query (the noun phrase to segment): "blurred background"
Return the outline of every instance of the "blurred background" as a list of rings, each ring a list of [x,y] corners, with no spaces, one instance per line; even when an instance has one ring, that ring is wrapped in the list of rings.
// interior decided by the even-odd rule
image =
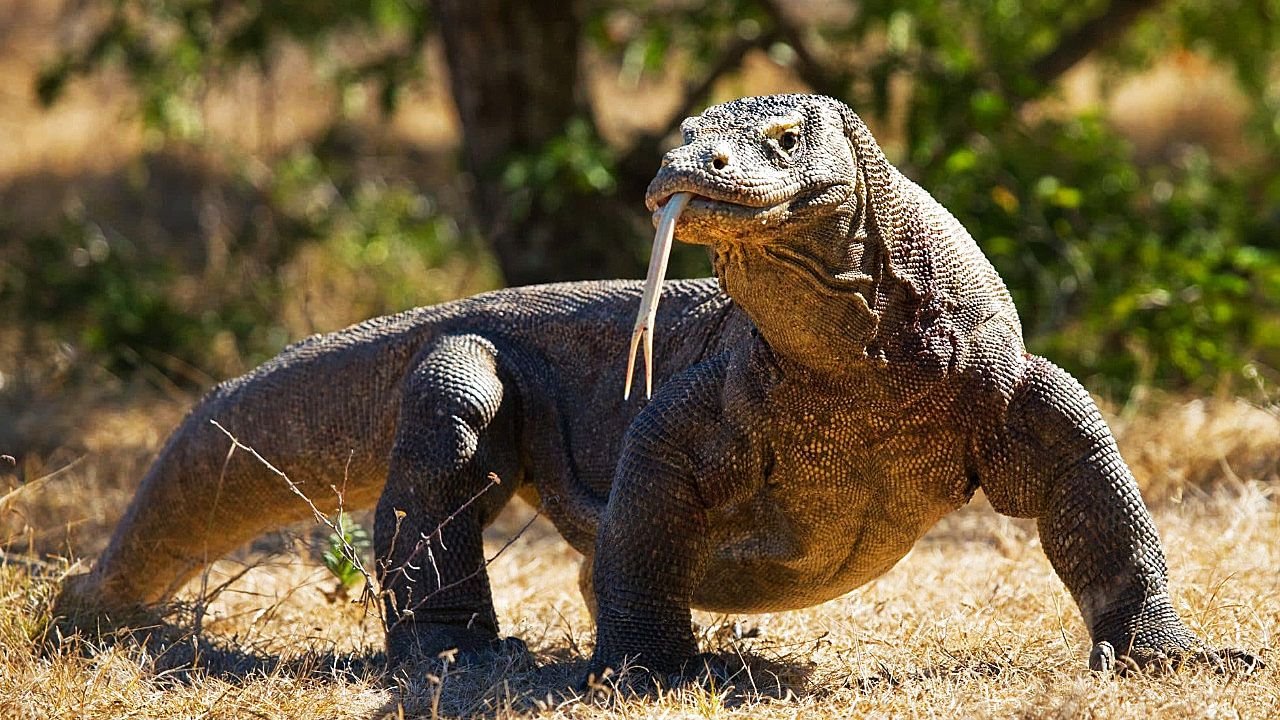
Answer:
[[[1148,394],[1241,396],[1274,410],[1280,373],[1280,0],[864,0],[553,1],[441,0],[1,0],[0,25],[0,452],[14,457],[1,471],[30,479],[98,447],[154,443],[197,392],[274,354],[290,340],[380,314],[502,286],[578,278],[641,277],[652,232],[642,193],[681,119],[710,103],[747,94],[813,90],[845,100],[866,119],[895,163],[939,198],[971,230],[1015,295],[1031,350],[1049,356],[1121,407]],[[706,275],[703,251],[686,247],[673,262],[673,275]],[[140,475],[139,459],[118,473]]]

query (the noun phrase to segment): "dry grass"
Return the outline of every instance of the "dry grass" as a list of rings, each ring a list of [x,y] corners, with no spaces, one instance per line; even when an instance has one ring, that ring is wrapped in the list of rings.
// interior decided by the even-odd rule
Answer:
[[[182,408],[168,400],[89,412],[78,447],[84,459],[54,477],[22,490],[3,508],[0,531],[11,553],[0,569],[0,717],[345,717],[446,716],[583,718],[592,717],[1269,717],[1280,714],[1280,679],[1273,668],[1246,679],[1195,670],[1171,677],[1112,679],[1085,670],[1086,636],[1074,605],[1044,559],[1032,524],[998,516],[981,500],[942,521],[888,576],[843,598],[805,611],[739,618],[699,615],[705,649],[746,657],[746,667],[727,689],[687,688],[652,698],[584,698],[570,690],[591,645],[591,624],[576,590],[577,556],[540,520],[490,568],[504,630],[526,639],[540,663],[534,670],[503,663],[476,669],[450,668],[440,677],[389,677],[382,670],[380,622],[357,603],[333,599],[336,582],[317,561],[317,534],[306,527],[269,538],[214,566],[203,586],[211,588],[244,571],[226,591],[198,602],[201,582],[188,587],[186,607],[152,630],[104,640],[78,636],[41,643],[51,593],[68,562],[30,559],[64,547],[76,558],[96,553],[146,462]],[[1116,422],[1126,452],[1147,489],[1170,556],[1175,603],[1193,628],[1216,643],[1259,650],[1276,665],[1271,634],[1280,620],[1280,513],[1274,493],[1280,445],[1280,418],[1241,401],[1168,402]],[[491,554],[529,517],[530,509],[518,504],[489,532]]]

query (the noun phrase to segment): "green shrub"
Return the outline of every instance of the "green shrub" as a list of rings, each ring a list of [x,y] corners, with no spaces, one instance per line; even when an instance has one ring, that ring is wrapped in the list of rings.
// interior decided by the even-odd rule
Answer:
[[[1170,164],[1143,167],[1134,163],[1127,148],[1097,117],[1083,116],[996,134],[975,135],[965,144],[953,149],[924,182],[971,229],[1014,293],[1032,350],[1049,355],[1095,385],[1119,391],[1135,383],[1155,383],[1168,387],[1206,387],[1243,378],[1239,373],[1251,358],[1274,364],[1280,357],[1280,257],[1275,238],[1280,236],[1280,222],[1264,197],[1249,191],[1248,184],[1259,180],[1239,171],[1234,176],[1216,167],[1203,149],[1188,146]]]

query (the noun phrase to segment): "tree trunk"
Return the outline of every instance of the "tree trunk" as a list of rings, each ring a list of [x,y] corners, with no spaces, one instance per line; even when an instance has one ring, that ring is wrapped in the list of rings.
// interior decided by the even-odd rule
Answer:
[[[492,245],[507,283],[515,285],[558,280],[640,275],[644,256],[639,242],[649,224],[636,180],[620,180],[613,194],[602,194],[555,183],[556,187],[538,187],[532,181],[511,187],[502,177],[512,157],[537,156],[551,140],[562,137],[568,124],[576,117],[591,122],[580,88],[579,57],[581,26],[574,3],[563,0],[535,0],[512,3],[497,0],[438,0],[434,6],[449,65],[452,92],[462,124],[464,165],[474,181],[470,203],[479,227]]]

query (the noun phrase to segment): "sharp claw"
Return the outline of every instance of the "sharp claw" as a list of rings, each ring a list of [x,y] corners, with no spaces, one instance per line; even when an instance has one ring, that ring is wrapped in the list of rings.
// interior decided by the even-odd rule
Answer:
[[[624,400],[629,398],[633,376],[636,349],[642,338],[644,342],[646,389],[646,399],[652,395],[652,339],[662,281],[665,274],[673,241],[676,222],[692,196],[684,191],[671,196],[663,207],[654,242],[638,314],[631,341],[624,390]]]
[[[1147,648],[1118,655],[1111,643],[1103,641],[1096,644],[1090,653],[1089,666],[1093,670],[1121,676],[1142,674],[1157,675],[1180,671],[1192,665],[1206,666],[1218,673],[1236,673],[1248,675],[1267,665],[1253,653],[1236,648],[1226,648],[1216,651],[1202,647],[1190,650],[1176,649],[1169,651]]]
[[[1100,672],[1106,673],[1110,673],[1114,672],[1116,665],[1116,655],[1113,647],[1110,642],[1103,641],[1096,644],[1090,653],[1089,662],[1090,669]]]
[[[1267,663],[1261,658],[1245,650],[1238,648],[1223,648],[1216,653],[1222,664],[1224,672],[1237,672],[1247,675],[1267,667]]]

